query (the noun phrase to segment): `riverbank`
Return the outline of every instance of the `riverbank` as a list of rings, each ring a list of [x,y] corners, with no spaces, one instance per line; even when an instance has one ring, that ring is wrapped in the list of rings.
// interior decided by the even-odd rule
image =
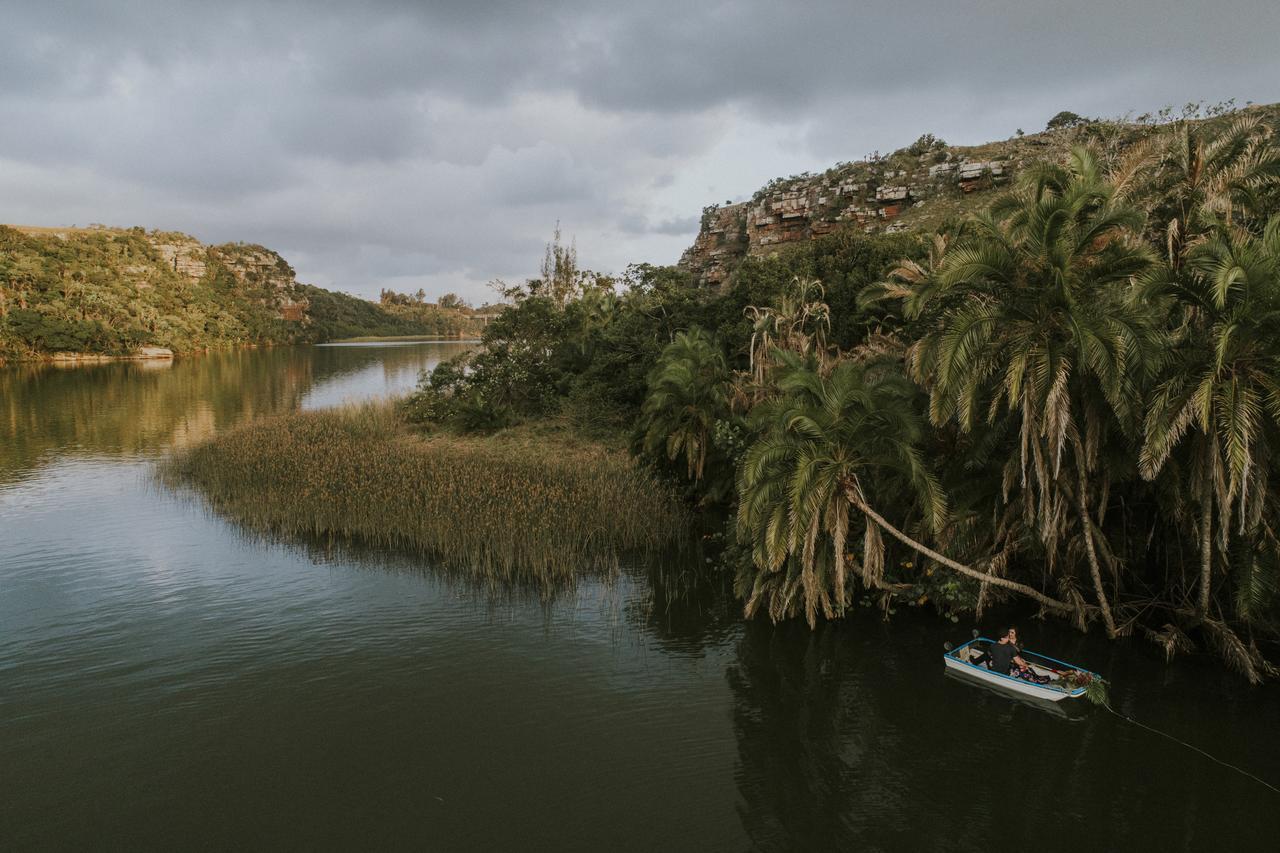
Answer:
[[[176,355],[171,349],[160,347],[142,347],[132,353],[116,355],[99,353],[71,352],[39,353],[27,358],[11,359],[12,363],[86,364],[105,363],[123,361],[172,361]],[[0,357],[0,366],[6,365],[6,361]]]
[[[484,437],[418,433],[407,427],[390,404],[370,404],[266,419],[227,432],[171,458],[161,469],[166,481],[192,486],[215,510],[252,529],[281,536],[329,536],[420,551],[442,562],[492,579],[562,582],[582,573],[608,570],[622,552],[660,549],[679,541],[688,525],[686,512],[674,493],[630,459],[624,448],[579,438],[557,424],[520,427]]]
[[[421,343],[481,343],[480,338],[463,336],[448,337],[413,335],[397,335],[381,336],[374,335],[370,336],[345,337],[322,342],[318,345],[325,345],[386,342]]]

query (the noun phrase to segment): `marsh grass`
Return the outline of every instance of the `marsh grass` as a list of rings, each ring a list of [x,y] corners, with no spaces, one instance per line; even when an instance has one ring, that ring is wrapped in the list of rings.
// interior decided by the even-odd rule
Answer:
[[[631,460],[623,449],[581,440],[555,427],[527,428],[484,437],[415,434],[401,421],[391,403],[354,405],[335,410],[292,414],[245,424],[174,456],[160,469],[166,482],[194,487],[216,510],[255,531],[297,538],[331,537],[428,554],[442,565],[497,580],[563,583],[582,573],[611,570],[623,552],[658,550],[682,539],[688,524],[687,513],[672,492]]]

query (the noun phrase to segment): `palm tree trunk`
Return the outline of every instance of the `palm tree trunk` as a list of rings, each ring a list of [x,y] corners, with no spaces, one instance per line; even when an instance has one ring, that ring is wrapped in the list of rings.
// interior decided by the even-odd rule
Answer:
[[[892,536],[921,554],[932,559],[945,566],[966,576],[1027,596],[1048,609],[1066,612],[1073,610],[1071,606],[1061,601],[1049,597],[1031,587],[1011,580],[975,570],[943,555],[907,535],[854,495],[851,490],[846,490],[846,496],[855,507]]]
[[[1102,577],[1093,539],[1093,527],[1088,511],[1086,497],[1087,480],[1084,468],[1084,452],[1078,437],[1073,437],[1078,485],[1076,491],[1076,503],[1095,592],[1099,603],[1105,627],[1110,638],[1117,637],[1117,630],[1103,586]]]
[[[1204,506],[1202,510],[1201,537],[1201,573],[1199,589],[1198,612],[1201,619],[1207,617],[1210,600],[1212,563],[1212,497],[1208,496],[1204,501]]]

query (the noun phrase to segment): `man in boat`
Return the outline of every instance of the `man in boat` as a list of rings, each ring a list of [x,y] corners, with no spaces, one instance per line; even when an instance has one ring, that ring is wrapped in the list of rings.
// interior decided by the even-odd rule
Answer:
[[[1017,635],[1016,628],[1010,627],[997,643],[989,648],[986,654],[989,667],[992,671],[1002,674],[1036,683],[1047,683],[1050,677],[1037,675],[1020,655],[1020,650],[1017,644]]]

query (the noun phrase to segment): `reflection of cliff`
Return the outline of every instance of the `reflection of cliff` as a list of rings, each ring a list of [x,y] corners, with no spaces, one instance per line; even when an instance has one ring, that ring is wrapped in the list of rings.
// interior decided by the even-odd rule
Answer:
[[[124,362],[84,365],[71,368],[39,364],[16,365],[0,369],[0,483],[19,477],[53,453],[68,452],[113,456],[157,453],[208,437],[220,429],[259,416],[294,410],[311,389],[386,360],[401,365],[402,370],[425,367],[458,349],[441,345],[387,348],[280,348],[228,351],[179,360],[162,369],[143,363]]]
[[[902,741],[900,722],[887,715],[882,703],[887,688],[866,689],[838,625],[826,624],[813,631],[793,623],[775,628],[760,622],[749,623],[738,650],[738,661],[726,674],[735,699],[734,726],[739,743],[738,782],[743,803],[739,814],[755,848],[767,850],[812,849],[848,849],[849,841],[885,843],[904,812],[901,784],[905,769],[894,764]]]
[[[162,371],[132,363],[105,363],[68,369],[41,365],[19,365],[0,370],[0,479],[8,479],[33,465],[47,452],[63,449],[111,456],[152,453],[210,434],[214,430],[249,417],[293,407],[312,380],[309,360],[297,350],[237,351],[183,360]]]

